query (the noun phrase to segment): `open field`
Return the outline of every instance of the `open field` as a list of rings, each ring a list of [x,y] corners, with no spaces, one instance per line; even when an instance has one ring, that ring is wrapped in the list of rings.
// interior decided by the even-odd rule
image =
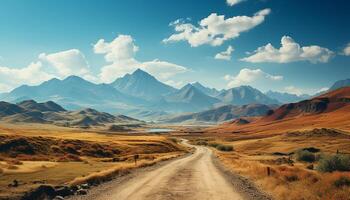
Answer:
[[[147,134],[138,134],[132,135],[113,133],[103,133],[99,131],[86,131],[77,129],[63,128],[47,125],[19,125],[1,124],[0,129],[0,198],[21,196],[25,192],[44,184],[56,186],[81,184],[85,182],[93,181],[95,183],[102,180],[111,179],[113,175],[127,172],[129,169],[151,165],[159,161],[169,159],[183,154],[187,150],[182,147],[172,140],[164,136]],[[138,155],[137,163],[135,165],[134,155]]]
[[[216,132],[211,137],[209,132],[198,137],[188,137],[196,144],[212,146],[220,144],[226,146],[232,146],[234,150],[225,152],[226,151],[215,150],[215,152],[224,166],[233,172],[248,178],[264,191],[276,199],[348,199],[350,194],[350,187],[347,183],[350,178],[350,171],[321,172],[318,168],[323,156],[328,155],[335,155],[338,151],[338,155],[349,155],[350,151],[350,133],[331,129],[315,129],[308,131],[293,131],[287,133],[257,134],[248,135],[240,138],[234,135],[224,134],[220,137]],[[312,156],[315,160],[308,161],[299,160],[298,153],[302,149],[311,151]],[[270,172],[268,174],[268,167]]]

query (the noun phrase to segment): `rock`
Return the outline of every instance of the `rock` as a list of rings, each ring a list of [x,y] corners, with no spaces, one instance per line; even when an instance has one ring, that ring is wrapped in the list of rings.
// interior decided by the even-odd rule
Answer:
[[[307,169],[313,170],[314,169],[314,165],[312,164],[311,164],[307,166]]]
[[[9,184],[8,187],[18,187],[19,186],[19,182],[17,180],[13,180],[13,183]]]
[[[84,189],[90,189],[89,183],[88,185],[87,183],[85,184],[80,185],[81,188]]]
[[[22,199],[23,200],[30,200],[37,199],[35,200],[44,199],[53,199],[56,195],[55,189],[52,186],[48,185],[42,185],[40,186],[34,190],[26,194]]]
[[[60,196],[56,196],[53,200],[64,200],[64,197]]]
[[[87,195],[87,190],[83,189],[79,189],[76,194],[79,195]]]
[[[68,196],[75,194],[73,192],[69,187],[65,186],[57,186],[59,187],[55,187],[56,195],[65,197]]]
[[[76,186],[71,186],[71,190],[74,192],[78,191],[79,189],[79,187],[75,185]]]

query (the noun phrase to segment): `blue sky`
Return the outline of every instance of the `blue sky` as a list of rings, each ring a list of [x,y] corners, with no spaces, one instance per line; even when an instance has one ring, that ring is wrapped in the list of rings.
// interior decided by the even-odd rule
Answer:
[[[348,14],[350,2],[343,0],[302,1],[286,0],[246,0],[231,6],[224,0],[183,0],[175,1],[153,0],[134,0],[116,1],[78,0],[44,1],[28,0],[24,1],[10,0],[1,0],[0,8],[0,91],[7,91],[21,84],[34,85],[53,77],[63,78],[69,75],[78,75],[95,82],[110,82],[116,78],[139,67],[153,74],[159,79],[169,84],[179,87],[188,82],[198,81],[211,87],[226,88],[244,84],[251,85],[265,91],[269,89],[297,93],[312,93],[329,86],[336,80],[350,78],[350,48],[346,49],[350,41],[350,25]],[[177,39],[163,40],[180,33],[173,29],[185,27],[192,33],[179,35]],[[234,49],[230,55],[217,56],[222,59],[214,59],[219,52],[225,52],[230,45]],[[282,36],[289,36],[284,38],[285,48],[280,50]],[[207,19],[205,25],[199,25],[200,20]],[[272,48],[268,47],[257,49],[268,44],[272,44]],[[178,24],[168,25],[180,18]]]

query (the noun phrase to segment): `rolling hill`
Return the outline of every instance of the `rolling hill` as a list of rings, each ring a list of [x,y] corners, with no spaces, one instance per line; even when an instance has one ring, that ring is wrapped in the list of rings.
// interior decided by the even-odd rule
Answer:
[[[350,129],[350,87],[344,87],[333,91],[332,91],[314,98],[296,103],[285,104],[276,109],[272,112],[270,112],[264,117],[252,119],[249,124],[239,126],[235,123],[229,124],[223,124],[217,127],[208,130],[208,132],[233,133],[242,133],[242,136],[246,135],[264,136],[272,135],[298,130],[310,130],[316,128],[334,128],[349,131]]]
[[[38,103],[33,100],[27,100],[17,104],[13,104],[5,102],[0,102],[0,120],[3,121],[13,123],[40,123],[53,124],[62,126],[75,127],[80,127],[99,126],[111,123],[140,123],[140,121],[126,116],[120,115],[116,116],[106,113],[102,112],[92,109],[87,109],[76,111],[68,111],[64,109],[59,105],[51,101],[43,103]]]
[[[232,105],[228,105],[222,106],[205,111],[177,116],[169,119],[165,119],[164,122],[171,123],[180,123],[209,122],[214,123],[227,121],[243,117],[249,117],[262,116],[267,114],[273,107],[261,104],[249,104],[251,105],[236,106]]]

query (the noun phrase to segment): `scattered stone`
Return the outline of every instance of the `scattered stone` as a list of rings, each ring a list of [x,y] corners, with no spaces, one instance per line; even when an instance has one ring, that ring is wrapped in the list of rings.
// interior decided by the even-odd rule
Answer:
[[[83,189],[79,189],[77,192],[77,195],[87,195],[87,190]]]
[[[53,200],[64,200],[64,197],[60,196],[56,196]]]
[[[34,190],[26,194],[22,199],[23,200],[43,199],[53,199],[56,195],[55,189],[52,186],[48,185],[42,185],[40,186]]]
[[[81,188],[84,189],[90,189],[89,183],[88,185],[87,183],[85,184],[80,185]]]
[[[307,166],[307,169],[313,170],[314,169],[314,165],[312,164],[311,164]]]
[[[13,179],[13,183],[9,184],[8,187],[18,187],[19,186],[19,182],[15,179],[14,181]]]
[[[56,195],[65,197],[68,196],[75,194],[73,192],[69,187],[65,186],[57,186],[59,187],[55,187],[56,193]]]

